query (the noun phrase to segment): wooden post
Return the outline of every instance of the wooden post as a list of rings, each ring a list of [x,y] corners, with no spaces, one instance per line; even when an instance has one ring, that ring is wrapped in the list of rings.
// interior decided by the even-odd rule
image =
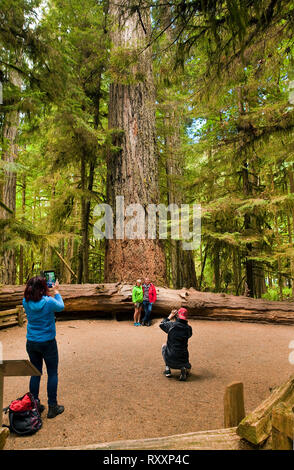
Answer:
[[[288,406],[294,405],[294,375],[292,375],[289,380],[277,388],[273,390],[269,397],[265,400],[252,412],[244,418],[238,426],[237,433],[240,437],[256,445],[263,443],[271,434],[272,430],[272,411],[279,403],[283,402]]]
[[[292,406],[287,406],[285,403],[281,402],[273,408],[272,413],[272,450],[293,450],[294,428],[294,414]]]
[[[225,391],[224,398],[224,427],[226,428],[238,426],[241,420],[245,417],[244,398],[243,387],[243,383],[239,382],[233,382],[227,386]]]
[[[4,376],[1,364],[0,365],[0,431],[2,426],[3,420],[3,402],[4,384]]]
[[[3,363],[0,363],[0,451],[4,447],[6,439],[9,433],[8,429],[6,428],[1,429],[3,421],[3,406],[4,384],[4,376],[41,376],[41,374],[31,362],[27,360],[4,360]]]
[[[0,363],[0,451],[4,448],[9,432],[8,428],[2,428],[3,420],[3,406],[4,386],[4,368],[2,363]]]

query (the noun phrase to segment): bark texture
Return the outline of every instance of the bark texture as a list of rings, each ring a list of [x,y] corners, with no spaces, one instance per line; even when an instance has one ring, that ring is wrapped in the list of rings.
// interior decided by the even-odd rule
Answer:
[[[120,2],[110,1],[110,17],[117,19],[118,23],[112,29],[112,41],[114,62],[118,60],[125,62],[130,58],[131,62],[127,69],[120,71],[114,70],[114,81],[110,86],[109,111],[109,127],[112,138],[112,145],[108,152],[107,165],[107,202],[111,205],[114,215],[114,228],[116,224],[116,196],[124,196],[124,206],[135,203],[140,203],[145,209],[145,221],[147,219],[146,206],[152,203],[157,204],[159,200],[158,187],[158,164],[155,149],[155,93],[152,69],[151,49],[147,48],[137,59],[131,60],[140,48],[144,49],[150,33],[150,11],[148,7],[130,16],[121,12]],[[136,278],[148,276],[152,280],[158,283],[164,283],[166,278],[164,253],[162,245],[158,239],[131,238],[125,237],[119,240],[114,230],[114,239],[106,240],[105,271],[105,281],[110,282],[123,280],[133,282]],[[124,216],[125,224],[131,218]],[[125,55],[125,61],[120,55]]]
[[[8,212],[0,207],[0,218],[7,219],[14,216],[16,205],[16,170],[12,167],[17,158],[18,149],[17,142],[17,137],[19,122],[19,111],[16,109],[12,109],[6,113],[4,120],[3,131],[3,144],[4,150],[2,154],[2,161],[4,162],[5,166],[3,181],[0,188],[0,199],[12,212],[12,214]],[[14,284],[16,281],[15,249],[5,249],[0,258],[0,281],[5,284],[8,283]],[[17,71],[11,69],[10,74],[10,81],[15,87],[20,88],[21,86],[21,78]],[[1,245],[8,241],[7,240],[5,232],[0,235],[1,239]]]

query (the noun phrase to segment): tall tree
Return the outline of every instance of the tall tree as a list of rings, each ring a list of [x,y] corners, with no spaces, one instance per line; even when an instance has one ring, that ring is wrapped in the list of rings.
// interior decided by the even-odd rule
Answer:
[[[150,36],[150,10],[147,3],[141,10],[137,9],[132,15],[122,10],[123,0],[117,2],[111,0],[109,10],[111,20],[118,19],[118,24],[114,21],[111,34],[112,44],[112,82],[110,86],[109,105],[109,127],[112,137],[112,144],[107,157],[107,200],[116,214],[116,196],[123,196],[125,205],[140,203],[145,209],[145,220],[147,219],[146,204],[159,203],[158,178],[158,160],[155,151],[155,93],[152,66],[152,53],[150,48],[145,49],[143,53],[138,56],[138,51],[144,47]],[[106,240],[105,271],[105,281],[133,281],[137,278],[147,275],[153,280],[159,283],[164,283],[166,278],[165,255],[160,239],[118,239],[114,232],[114,239]],[[128,217],[124,217],[125,223]]]
[[[163,96],[165,153],[166,153],[165,165],[167,181],[167,194],[168,204],[176,204],[179,208],[185,201],[185,189],[181,183],[185,169],[185,156],[183,151],[182,138],[182,131],[184,127],[184,121],[185,109],[179,94],[179,89],[184,88],[184,77],[180,74],[175,74],[174,80],[175,84],[169,78],[170,86],[165,83],[161,92]],[[192,250],[183,250],[181,240],[177,240],[171,239],[169,245],[169,254],[172,282],[173,287],[177,289],[184,287],[197,287],[197,282],[194,258],[194,254]],[[171,25],[171,20],[172,16],[170,7],[163,7],[161,14],[161,19],[162,27],[165,31],[167,44],[174,42],[175,38]],[[171,63],[169,50],[167,50],[166,55],[167,62]]]
[[[16,164],[18,152],[18,146],[17,139],[18,135],[20,114],[17,108],[21,83],[21,78],[17,70],[10,69],[8,72],[8,79],[14,91],[15,97],[4,116],[2,144],[2,166],[4,169],[4,180],[1,189],[0,200],[10,209],[12,213],[0,208],[0,218],[5,220],[15,216],[16,204]],[[0,282],[7,284],[16,284],[16,271],[15,248],[9,246],[10,239],[5,230],[1,235],[3,247],[7,245],[0,259]]]

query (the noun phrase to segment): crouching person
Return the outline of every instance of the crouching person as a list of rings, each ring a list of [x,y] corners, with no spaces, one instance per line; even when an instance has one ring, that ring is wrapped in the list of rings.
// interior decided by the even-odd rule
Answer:
[[[191,369],[191,365],[189,362],[188,341],[192,334],[192,329],[187,320],[188,314],[187,310],[183,307],[178,310],[173,310],[169,316],[160,323],[160,327],[167,335],[167,343],[162,346],[162,355],[166,365],[164,374],[168,377],[171,377],[171,369],[179,369],[182,371],[178,380],[185,381]],[[176,321],[171,321],[171,320],[176,317]]]

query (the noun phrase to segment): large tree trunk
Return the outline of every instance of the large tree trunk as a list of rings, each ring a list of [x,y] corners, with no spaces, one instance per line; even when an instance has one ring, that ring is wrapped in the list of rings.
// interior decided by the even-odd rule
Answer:
[[[292,163],[292,168],[288,168],[288,172],[290,187],[290,191],[292,195],[294,192],[294,173],[293,169],[294,165]],[[292,280],[291,285],[292,283],[292,297],[294,300],[294,283],[293,279],[294,277],[294,259],[293,255],[290,259],[290,269]],[[291,230],[291,234],[289,233],[290,240],[289,241],[294,249],[294,245],[293,234]],[[292,217],[292,221],[293,233],[294,231],[294,210],[293,207],[291,213]]]
[[[22,245],[20,245],[19,258],[19,283],[21,286],[24,282],[24,250]],[[23,174],[22,179],[22,219],[24,220],[25,215],[26,195],[26,176],[27,175]]]
[[[17,137],[19,122],[19,111],[14,109],[13,109],[5,114],[3,129],[3,146],[4,150],[2,154],[2,160],[5,164],[4,177],[4,181],[0,189],[1,189],[0,200],[13,212],[11,214],[0,207],[0,218],[5,219],[15,216],[16,202],[16,171],[13,167],[17,157],[18,150],[17,141]],[[15,249],[6,249],[4,245],[4,250],[1,254],[0,263],[0,282],[7,284],[14,284],[16,281]],[[14,87],[21,88],[21,78],[18,72],[12,69],[10,72],[9,78]],[[5,232],[1,236],[1,245],[8,241]]]
[[[85,155],[82,155],[80,163],[81,185],[81,189],[82,193],[81,198],[81,242],[78,251],[78,277],[77,279],[78,283],[82,283],[85,276],[87,279],[88,269],[88,234],[86,216],[86,198],[84,193],[86,189],[86,166]]]
[[[214,320],[233,320],[253,322],[264,322],[286,324],[294,324],[294,303],[262,300],[245,297],[196,291],[192,288],[188,289],[175,290],[158,286],[157,291],[157,300],[153,306],[152,316],[167,316],[173,308],[187,307],[190,318]],[[60,318],[71,316],[78,318],[86,313],[93,316],[110,316],[114,314],[124,319],[124,313],[133,314],[132,293],[132,286],[118,283],[110,283],[108,284],[64,284],[60,285],[60,291],[65,303],[65,310],[56,316]],[[25,286],[2,286],[0,290],[0,310],[9,309],[21,304]]]
[[[246,243],[245,258],[245,268],[247,289],[247,293],[250,297],[254,297],[254,264],[252,259],[250,259],[251,254],[252,250],[252,243]],[[251,187],[249,179],[249,173],[247,157],[243,160],[242,173],[243,187],[243,191],[246,197],[251,194]],[[238,87],[238,105],[240,116],[245,114],[243,98],[242,87]],[[245,213],[244,218],[244,226],[245,230],[249,230],[252,225],[251,217],[249,213]]]
[[[127,68],[126,72],[117,71],[114,82],[110,86],[109,109],[109,128],[112,132],[112,148],[109,149],[107,161],[107,202],[111,205],[114,215],[114,228],[116,225],[116,196],[123,196],[125,206],[134,203],[140,203],[145,209],[145,219],[147,204],[159,202],[158,185],[158,165],[155,150],[155,94],[152,67],[150,46],[140,56],[137,62]],[[116,234],[114,229],[114,239],[106,239],[105,270],[105,278],[106,282],[126,280],[133,283],[138,277],[148,276],[151,280],[163,284],[166,279],[165,259],[163,247],[159,239],[129,239],[124,235],[121,240],[115,238]],[[112,33],[113,55],[121,62],[123,53],[129,58],[139,47],[143,48],[148,40],[150,32],[150,8],[144,8],[130,17],[129,13],[121,14],[121,8],[123,1],[110,1],[110,18],[118,18],[120,24],[114,26]],[[124,221],[128,220],[124,214]]]

